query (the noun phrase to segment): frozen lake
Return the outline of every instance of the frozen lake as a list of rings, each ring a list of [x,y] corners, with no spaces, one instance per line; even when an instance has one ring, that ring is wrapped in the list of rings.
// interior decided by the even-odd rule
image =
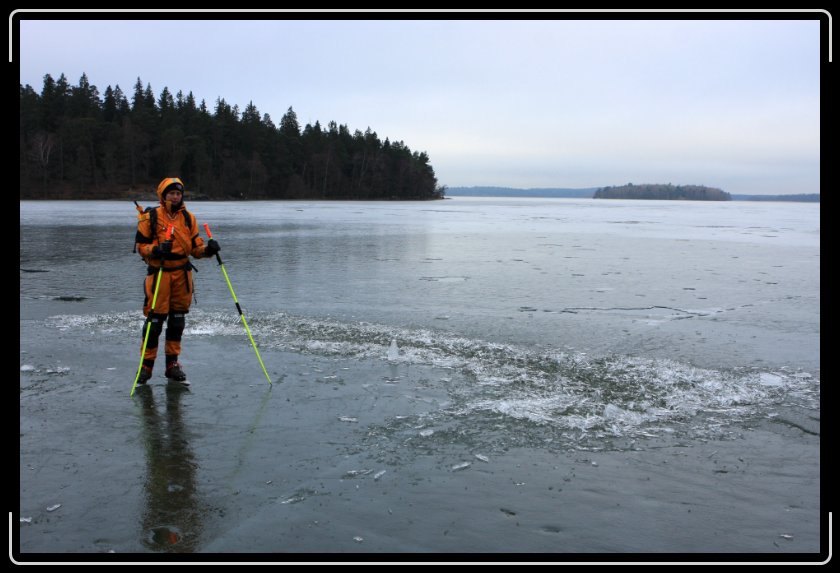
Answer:
[[[144,265],[132,251],[136,211],[130,202],[20,202],[21,517],[20,546],[22,552],[317,551],[618,552],[627,551],[816,552],[819,548],[820,216],[819,204],[480,198],[462,197],[438,202],[187,202],[200,224],[209,224],[274,384],[269,392],[214,259],[196,261],[196,302],[187,318],[182,362],[194,386],[185,396],[173,395],[161,378],[135,398],[128,398],[139,355]],[[746,537],[686,538],[655,528],[620,529],[609,516],[616,502],[609,482],[629,478],[637,499],[673,506],[654,508],[623,500],[628,515],[656,515],[680,523],[679,505],[713,496],[703,523],[715,530],[750,528]],[[117,522],[80,498],[83,511],[73,515],[67,496],[91,494],[87,478],[117,468],[128,476],[120,495],[104,487],[96,506],[123,495]],[[479,521],[444,527],[433,507],[463,503],[481,516],[483,497],[492,501],[499,527]],[[566,519],[540,515],[563,485],[580,506]],[[416,524],[387,525],[403,495],[423,504]],[[356,507],[351,501],[360,483],[380,493],[364,502],[369,520],[332,512]],[[708,470],[688,491],[661,491],[685,482],[687,475],[660,467],[677,457],[689,473]],[[269,525],[290,530],[308,523],[314,538],[297,529],[295,541],[257,534]],[[163,485],[150,484],[163,458],[180,459]],[[534,529],[510,534],[511,516],[534,514]],[[558,465],[588,473],[599,500],[566,469],[557,482]],[[326,548],[314,499],[332,518]],[[112,537],[95,534],[79,524],[97,515]],[[790,517],[800,533],[793,538],[770,534]],[[278,453],[273,431],[298,440]],[[790,481],[764,469],[795,465]],[[474,493],[455,493],[454,478],[469,481]],[[93,430],[102,424],[120,430],[104,438]],[[729,469],[704,467],[727,454]],[[70,438],[79,433],[99,436],[86,444]],[[176,533],[170,546],[158,539],[160,531]],[[747,443],[753,465],[737,461]],[[414,498],[425,479],[438,486]],[[92,442],[98,463],[84,467]],[[542,487],[522,498],[526,480]],[[530,480],[514,476],[528,460]],[[64,489],[60,509],[45,510]],[[729,515],[740,502],[756,509]],[[654,477],[649,492],[635,480]],[[723,494],[716,480],[734,479]]]

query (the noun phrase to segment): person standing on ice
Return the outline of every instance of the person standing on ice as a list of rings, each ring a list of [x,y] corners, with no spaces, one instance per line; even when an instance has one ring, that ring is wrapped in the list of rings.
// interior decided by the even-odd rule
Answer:
[[[212,239],[205,245],[199,234],[195,216],[186,210],[183,199],[185,188],[180,178],[166,178],[157,186],[157,194],[161,205],[140,214],[135,241],[136,250],[148,265],[144,288],[145,296],[143,311],[147,318],[142,332],[145,339],[147,323],[151,324],[138,384],[145,384],[151,377],[158,350],[158,341],[165,321],[167,325],[165,336],[165,375],[168,379],[186,384],[186,376],[178,360],[181,350],[181,340],[185,325],[185,316],[188,312],[192,301],[193,285],[192,274],[193,266],[188,257],[208,259],[220,251],[219,243]],[[150,313],[158,273],[162,267],[154,313]],[[171,227],[171,238],[166,240]]]

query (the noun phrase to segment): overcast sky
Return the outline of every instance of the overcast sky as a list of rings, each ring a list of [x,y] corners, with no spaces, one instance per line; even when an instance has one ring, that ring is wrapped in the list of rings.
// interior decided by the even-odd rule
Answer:
[[[20,82],[41,91],[44,75],[64,76],[75,86],[84,72],[102,95],[106,87],[119,85],[129,98],[138,77],[158,96],[165,86],[174,93],[191,91],[211,109],[218,96],[242,110],[251,101],[276,124],[291,105],[302,124],[335,120],[352,131],[370,128],[382,139],[401,140],[414,151],[427,151],[440,184],[449,186],[566,187],[578,188],[637,183],[702,184],[737,194],[820,193],[820,58],[820,26],[818,20],[546,20],[544,14],[527,21],[473,20],[285,20],[275,14],[248,21],[216,20],[22,20],[20,24]]]

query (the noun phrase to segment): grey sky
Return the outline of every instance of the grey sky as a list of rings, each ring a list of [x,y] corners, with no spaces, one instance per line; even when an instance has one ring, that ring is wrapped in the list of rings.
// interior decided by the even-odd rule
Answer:
[[[537,19],[526,21],[474,20],[367,20],[297,21],[256,19],[248,21],[214,20],[173,21],[159,20],[22,20],[20,24],[20,81],[40,92],[45,73],[57,78],[62,72],[74,86],[84,72],[101,93],[118,84],[129,97],[138,77],[158,96],[162,90],[191,92],[211,108],[218,96],[243,110],[250,100],[276,123],[291,105],[302,124],[334,120],[353,131],[371,128],[383,139],[401,140],[413,150],[428,152],[440,184],[451,186],[588,187],[634,183],[704,184],[737,194],[819,193],[820,156],[820,59],[820,26],[817,20],[642,20],[590,21]]]

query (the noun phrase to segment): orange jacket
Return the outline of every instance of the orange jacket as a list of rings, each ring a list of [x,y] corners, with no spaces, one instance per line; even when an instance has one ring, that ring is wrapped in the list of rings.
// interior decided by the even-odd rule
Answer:
[[[160,267],[161,259],[152,255],[153,248],[166,240],[166,235],[170,226],[174,226],[172,238],[172,250],[166,257],[164,261],[164,268],[181,267],[187,263],[190,256],[197,258],[205,257],[205,244],[199,235],[197,222],[195,216],[187,211],[183,203],[173,215],[169,213],[165,205],[157,206],[156,229],[152,230],[150,213],[140,213],[136,238],[136,248],[142,258],[151,266],[156,268]],[[186,218],[191,221],[188,227]]]

